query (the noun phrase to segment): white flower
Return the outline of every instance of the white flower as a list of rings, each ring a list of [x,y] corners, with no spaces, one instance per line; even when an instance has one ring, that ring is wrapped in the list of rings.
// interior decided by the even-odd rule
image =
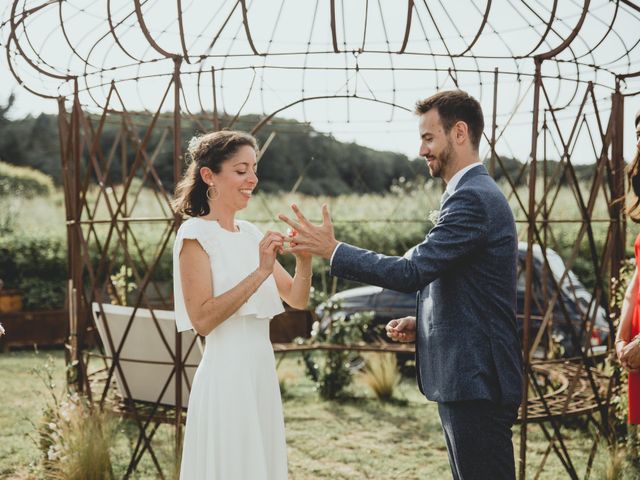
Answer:
[[[436,225],[438,221],[440,214],[440,210],[433,210],[428,214],[428,218],[430,222],[434,225]]]
[[[1,336],[5,334],[5,330],[2,325],[1,323],[0,326],[0,336]]]
[[[316,321],[313,322],[311,332],[311,336],[313,337],[317,336],[319,332],[320,322],[316,320]]]
[[[54,461],[59,458],[59,453],[55,447],[54,445],[50,446],[48,450],[47,455],[49,461]]]

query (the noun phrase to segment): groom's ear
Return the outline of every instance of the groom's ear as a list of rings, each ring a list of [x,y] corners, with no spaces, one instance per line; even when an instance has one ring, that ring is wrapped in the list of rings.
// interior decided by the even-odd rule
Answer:
[[[469,141],[469,128],[467,123],[460,120],[453,125],[451,130],[454,142],[458,145],[463,145],[464,143]]]

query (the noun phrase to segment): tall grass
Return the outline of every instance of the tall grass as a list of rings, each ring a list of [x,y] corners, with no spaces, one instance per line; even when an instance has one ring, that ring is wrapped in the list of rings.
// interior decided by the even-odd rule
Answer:
[[[44,477],[48,480],[110,480],[114,478],[111,460],[111,450],[114,445],[118,423],[114,415],[93,405],[87,398],[63,389],[61,393],[57,393],[55,381],[55,366],[53,357],[49,357],[44,365],[34,368],[33,373],[42,380],[48,392],[49,401],[36,427],[38,434],[38,444],[43,456]]]
[[[391,399],[394,391],[401,379],[396,356],[394,353],[375,353],[364,356],[366,363],[364,368],[360,375],[363,382],[369,386],[378,399],[385,401]]]
[[[83,400],[75,399],[62,403],[59,415],[58,422],[49,422],[45,427],[46,435],[52,436],[53,442],[48,450],[48,454],[45,464],[46,478],[53,480],[110,480],[114,479],[110,453],[115,437],[117,423],[114,417],[106,411],[101,411],[96,407],[91,407]]]

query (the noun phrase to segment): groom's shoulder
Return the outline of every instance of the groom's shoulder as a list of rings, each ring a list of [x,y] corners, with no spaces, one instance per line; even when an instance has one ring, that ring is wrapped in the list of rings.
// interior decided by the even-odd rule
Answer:
[[[459,208],[468,208],[472,206],[476,209],[484,210],[491,217],[491,212],[495,212],[496,208],[501,211],[508,206],[508,202],[504,194],[496,183],[490,176],[485,174],[475,176],[457,188],[455,193],[452,197],[458,200],[453,204]]]
[[[460,190],[465,189],[484,195],[499,194],[504,197],[500,188],[493,178],[485,170],[471,177],[462,185],[459,186]]]

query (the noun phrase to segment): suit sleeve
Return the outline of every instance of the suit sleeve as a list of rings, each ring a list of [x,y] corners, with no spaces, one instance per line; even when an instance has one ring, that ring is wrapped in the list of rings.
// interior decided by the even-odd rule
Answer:
[[[423,242],[416,247],[411,258],[387,256],[344,243],[336,249],[330,269],[330,275],[404,292],[414,292],[420,290],[437,278],[444,272],[456,266],[486,244],[488,233],[487,217],[481,197],[470,189],[460,189],[447,201],[447,205],[441,212],[437,224],[428,234]]]

